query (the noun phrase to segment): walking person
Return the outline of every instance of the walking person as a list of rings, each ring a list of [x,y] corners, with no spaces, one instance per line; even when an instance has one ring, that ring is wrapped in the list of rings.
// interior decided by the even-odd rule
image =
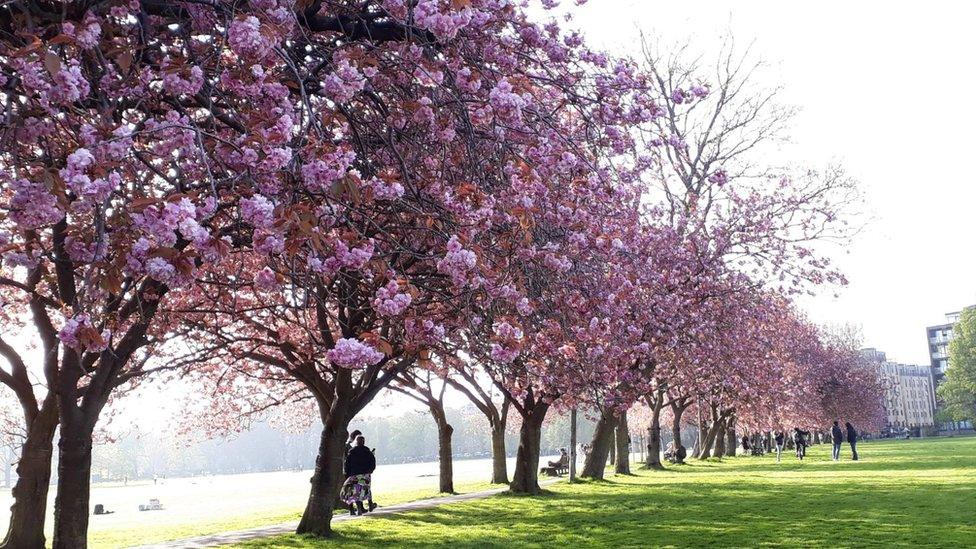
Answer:
[[[859,458],[856,448],[857,436],[858,436],[856,430],[850,422],[845,423],[847,439],[850,445],[852,453],[852,459],[856,462]]]
[[[835,461],[839,461],[840,457],[841,448],[843,440],[843,432],[839,426],[839,422],[835,420],[831,430],[831,434],[833,446],[832,453],[832,459]]]
[[[798,459],[802,461],[805,456],[806,443],[804,431],[802,431],[799,427],[795,427],[793,434],[793,440],[795,447],[796,455]]]
[[[373,510],[377,507],[372,498],[371,487],[371,475],[375,470],[376,465],[374,453],[365,446],[365,438],[360,434],[355,440],[355,444],[347,454],[344,465],[344,471],[347,478],[340,491],[340,498],[348,507],[351,515],[361,515]],[[363,501],[368,502],[368,511],[363,505]]]
[[[774,438],[775,442],[776,460],[778,462],[780,462],[785,439],[784,431],[777,431]]]

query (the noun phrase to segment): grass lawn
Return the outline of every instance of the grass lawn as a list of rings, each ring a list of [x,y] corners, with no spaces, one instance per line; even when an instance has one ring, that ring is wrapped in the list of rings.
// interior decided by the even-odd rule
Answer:
[[[872,441],[859,444],[860,462],[849,461],[849,449],[845,446],[845,462],[831,462],[829,445],[815,446],[801,464],[791,455],[778,465],[772,457],[739,457],[675,467],[662,472],[638,471],[634,476],[610,476],[607,481],[555,485],[542,497],[499,496],[385,517],[351,521],[337,525],[335,539],[321,540],[297,536],[269,538],[236,546],[240,548],[423,547],[758,547],[882,547],[905,546],[976,547],[976,437],[899,441]]]
[[[194,537],[221,532],[240,530],[300,520],[303,508],[272,512],[246,514],[231,518],[209,519],[202,517],[200,521],[189,524],[165,525],[147,525],[137,528],[124,528],[89,532],[89,546],[94,549],[126,547]],[[443,496],[434,489],[399,489],[393,487],[379,487],[375,492],[376,499],[387,505]],[[485,482],[469,482],[455,482],[455,490],[459,493],[467,493],[487,490],[499,487]]]

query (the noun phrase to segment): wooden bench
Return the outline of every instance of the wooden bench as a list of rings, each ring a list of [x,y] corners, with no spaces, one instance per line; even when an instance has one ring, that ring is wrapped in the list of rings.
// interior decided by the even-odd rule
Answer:
[[[564,465],[560,466],[545,466],[540,469],[540,473],[543,473],[550,477],[561,476],[568,474],[569,470],[568,466]]]

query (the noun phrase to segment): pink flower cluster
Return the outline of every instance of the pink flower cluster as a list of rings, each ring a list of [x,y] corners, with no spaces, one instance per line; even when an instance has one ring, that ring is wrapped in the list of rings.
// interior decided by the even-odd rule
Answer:
[[[497,119],[503,123],[511,125],[517,125],[521,123],[522,119],[522,111],[526,104],[526,100],[521,96],[514,92],[512,86],[506,78],[502,78],[491,91],[489,94],[489,101]]]
[[[443,11],[438,0],[420,0],[415,7],[413,13],[416,24],[421,27],[429,30],[439,41],[446,41],[455,38],[459,31],[472,22],[473,14],[471,8]]]
[[[407,341],[415,345],[437,345],[442,343],[446,333],[445,327],[429,318],[421,319],[415,317],[411,317],[404,320],[404,329]]]
[[[62,25],[62,33],[67,36],[72,37],[78,46],[88,49],[96,46],[101,35],[101,27],[96,16],[93,13],[89,12],[80,24],[76,26],[73,22],[65,21]]]
[[[58,71],[53,78],[54,85],[50,90],[50,99],[56,103],[66,105],[74,102],[89,94],[90,90],[90,86],[87,80],[82,73],[78,61],[72,60],[69,66]]]
[[[265,267],[255,273],[253,281],[255,288],[260,291],[273,291],[279,288],[279,283],[276,273],[268,267]]]
[[[176,96],[187,95],[194,95],[201,89],[204,81],[204,75],[202,70],[199,66],[195,65],[189,69],[188,74],[184,74],[183,71],[167,72],[163,78],[163,88],[166,93]]]
[[[264,196],[260,194],[256,194],[249,198],[245,198],[240,201],[241,207],[241,214],[244,221],[256,228],[263,229],[271,227],[274,221],[274,204]]]
[[[402,197],[405,190],[403,186],[397,181],[386,181],[377,177],[372,177],[366,183],[366,187],[371,188],[375,199],[380,200],[394,200]]]
[[[255,62],[262,60],[271,49],[272,44],[261,32],[261,23],[257,17],[251,15],[237,19],[231,23],[228,29],[228,42],[233,52],[248,61]]]
[[[471,271],[474,269],[477,263],[477,256],[473,251],[465,250],[456,236],[452,236],[447,245],[447,252],[443,258],[437,262],[437,271],[443,274],[450,276],[453,283],[457,286],[462,286],[466,284],[470,276]]]
[[[333,256],[323,259],[316,257],[309,258],[309,265],[313,271],[326,276],[332,276],[341,269],[361,270],[372,257],[374,252],[374,242],[370,240],[357,247],[349,248],[346,243],[337,239],[333,244]]]
[[[393,317],[401,315],[406,308],[411,304],[412,299],[409,294],[400,292],[399,286],[396,280],[392,280],[385,285],[379,288],[376,293],[373,302],[374,309],[380,316],[389,317]]]
[[[345,58],[337,60],[334,70],[325,77],[322,82],[323,89],[327,92],[332,100],[338,103],[344,103],[349,101],[365,87],[365,79],[362,73]]]
[[[503,363],[509,363],[515,360],[521,352],[521,343],[523,336],[522,330],[505,321],[494,324],[494,341],[491,345],[490,355],[493,360]]]
[[[64,211],[59,207],[56,197],[48,191],[45,185],[25,179],[17,179],[10,184],[14,194],[9,204],[10,219],[23,230],[31,230],[56,223],[64,217]]]
[[[108,198],[111,193],[118,189],[121,183],[121,177],[115,172],[110,173],[106,178],[97,178],[93,181],[87,173],[94,163],[95,159],[88,149],[80,148],[68,156],[66,167],[59,172],[64,180],[68,189],[78,196],[79,201],[76,207],[102,203]]]
[[[318,159],[306,164],[302,168],[302,176],[308,190],[314,192],[326,192],[332,184],[343,178],[356,158],[355,152],[349,149],[338,149],[322,155]]]
[[[384,358],[384,354],[370,346],[365,344],[357,339],[349,338],[342,338],[337,341],[334,348],[330,350],[326,353],[327,358],[334,364],[344,368],[355,369],[364,368],[378,363]]]
[[[719,169],[712,173],[708,178],[709,182],[713,183],[717,185],[722,186],[728,183],[728,176],[725,170]]]
[[[140,213],[133,214],[133,226],[143,232],[143,236],[136,240],[127,258],[127,269],[134,274],[145,273],[154,279],[172,286],[182,286],[192,279],[181,271],[171,261],[159,256],[150,257],[150,250],[154,247],[173,247],[181,236],[185,239],[191,241],[204,258],[211,261],[216,259],[218,250],[209,230],[198,222],[212,213],[215,203],[211,200],[203,207],[198,207],[186,197],[176,201],[168,202],[161,208],[155,205],[148,207]]]
[[[79,314],[67,319],[64,325],[58,334],[59,339],[68,347],[80,352],[88,351],[93,352],[100,352],[107,348],[111,332],[106,329],[99,334],[95,329],[88,314]]]

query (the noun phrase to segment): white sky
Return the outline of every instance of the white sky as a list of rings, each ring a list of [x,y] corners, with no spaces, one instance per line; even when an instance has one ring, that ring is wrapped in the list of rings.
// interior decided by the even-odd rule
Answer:
[[[971,97],[976,81],[971,58],[976,49],[976,2],[823,1],[812,3],[773,1],[726,2],[721,1],[667,2],[644,0],[593,0],[576,11],[575,26],[585,31],[590,44],[620,54],[638,53],[640,31],[664,44],[687,41],[708,59],[715,54],[724,35],[730,32],[740,46],[752,43],[753,52],[772,65],[766,73],[772,83],[785,86],[784,100],[802,109],[793,126],[789,156],[818,167],[837,160],[863,185],[871,222],[847,252],[837,253],[836,260],[851,281],[835,300],[832,291],[801,303],[817,323],[851,323],[862,328],[864,344],[886,351],[890,359],[910,363],[929,364],[924,327],[944,322],[944,314],[976,303],[976,249],[966,235],[973,236],[971,215],[976,205],[976,178],[970,170],[976,123],[976,106]]]

